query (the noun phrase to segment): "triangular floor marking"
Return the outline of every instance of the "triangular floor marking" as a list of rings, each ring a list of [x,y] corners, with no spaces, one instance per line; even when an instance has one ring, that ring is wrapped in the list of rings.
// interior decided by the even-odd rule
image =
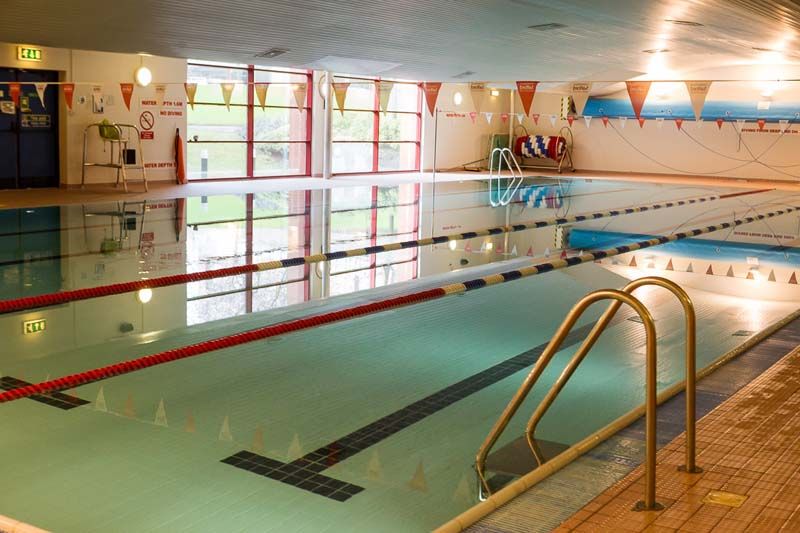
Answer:
[[[470,489],[470,485],[468,481],[466,476],[462,474],[461,478],[455,491],[452,498],[454,502],[459,503],[472,503],[472,492]]]
[[[136,418],[136,411],[133,396],[132,394],[129,394],[127,398],[123,413],[126,416],[130,418]]]
[[[422,492],[427,492],[428,489],[422,461],[420,460],[414,474],[408,484],[411,489],[416,490]]]
[[[107,405],[104,393],[104,388],[102,385],[99,390],[96,398],[94,404],[94,409],[98,411],[107,412]]]
[[[298,434],[295,434],[287,452],[287,456],[289,460],[293,460],[302,456],[303,453]]]
[[[262,454],[265,452],[264,435],[263,429],[260,425],[256,427],[254,432],[253,441],[251,449],[254,453]]]
[[[196,431],[196,424],[193,416],[191,412],[190,411],[187,415],[186,422],[184,427],[184,431],[188,433],[195,433]]]
[[[367,466],[367,475],[368,479],[376,481],[382,480],[383,476],[382,468],[377,451],[376,449],[373,453]]]
[[[229,415],[226,415],[223,420],[218,437],[220,441],[232,442],[233,438],[230,427]]]
[[[168,427],[168,424],[163,397],[160,401],[155,414],[154,424],[160,426],[164,427]]]

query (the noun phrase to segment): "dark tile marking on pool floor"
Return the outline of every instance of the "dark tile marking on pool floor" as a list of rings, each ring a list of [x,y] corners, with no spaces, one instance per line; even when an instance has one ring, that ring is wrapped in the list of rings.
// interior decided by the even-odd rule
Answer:
[[[57,392],[44,395],[34,395],[27,398],[32,400],[65,410],[92,403],[81,398]],[[8,376],[3,376],[0,380],[0,387],[4,390],[10,390],[21,387],[31,385],[31,383]]]
[[[534,364],[541,355],[548,343],[544,343],[532,349],[501,362],[445,388],[317,449],[290,463],[283,463],[246,451],[241,451],[221,461],[223,462],[327,497],[337,496],[338,491],[334,491],[332,496],[325,493],[330,481],[345,484],[348,497],[344,499],[332,498],[344,502],[364,488],[332,479],[319,473],[361,452],[383,440],[443,409],[512,375]],[[582,341],[594,326],[594,322],[571,331],[562,345],[562,350]]]

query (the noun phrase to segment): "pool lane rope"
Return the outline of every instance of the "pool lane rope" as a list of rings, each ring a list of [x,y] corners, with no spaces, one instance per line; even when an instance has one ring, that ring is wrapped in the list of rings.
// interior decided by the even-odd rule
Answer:
[[[392,298],[267,326],[158,353],[35,384],[28,385],[0,393],[0,404],[24,398],[68,389],[163,364],[215,351],[269,338],[400,307],[437,299],[552,271],[570,267],[634,251],[722,230],[798,211],[799,207],[790,207],[768,213],[695,229],[601,250],[587,252],[574,257],[555,260],[514,270]]]
[[[482,230],[379,245],[367,247],[250,264],[209,270],[202,272],[174,275],[112,284],[96,287],[78,289],[8,300],[0,301],[0,314],[5,314],[77,301],[175,285],[243,274],[307,265],[350,257],[368,255],[480,237],[521,231],[557,225],[631,214],[714,201],[740,195],[766,192],[759,190],[725,195],[715,195],[664,202],[641,206],[615,209],[599,212],[552,218],[506,226],[495,227]]]

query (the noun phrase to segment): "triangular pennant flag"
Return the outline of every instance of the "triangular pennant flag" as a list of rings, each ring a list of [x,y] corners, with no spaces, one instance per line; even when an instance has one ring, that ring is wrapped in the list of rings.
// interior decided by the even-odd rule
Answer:
[[[673,263],[672,259],[669,259],[668,263],[665,269],[665,270],[669,271],[673,271],[674,269]]]
[[[637,267],[636,257],[634,256],[632,256],[632,258],[628,266],[633,267]]]
[[[534,250],[532,246],[530,246],[526,253],[527,256],[532,257],[534,256]]]
[[[45,107],[45,103],[44,96],[48,83],[35,83],[34,85],[37,92],[38,97],[43,108]]]
[[[347,91],[349,87],[350,83],[348,82],[333,82],[332,85],[335,98],[337,105],[342,116],[344,116],[344,110]]]
[[[552,114],[549,117],[550,122],[552,126],[555,126],[556,122],[558,117],[556,115]]]
[[[253,442],[251,447],[251,451],[255,453],[262,454],[265,452],[264,436],[264,432],[262,426],[258,425],[254,431]]]
[[[461,478],[453,495],[453,501],[457,503],[472,503],[472,492],[468,481],[466,476],[462,474]]]
[[[526,115],[530,115],[531,108],[538,83],[538,81],[517,81],[516,83],[519,96],[523,106],[523,109]]]
[[[468,240],[465,246],[464,251],[468,253],[472,252],[472,248],[470,243]]]
[[[287,456],[290,460],[293,458],[295,459],[301,457],[303,454],[303,450],[299,438],[298,434],[295,433],[287,452]]]
[[[62,86],[63,96],[64,94],[64,99],[68,109],[71,111],[73,108],[73,99],[75,86],[74,83],[64,83]]]
[[[694,272],[693,267],[691,263],[690,262],[686,270],[687,273],[692,273]]]
[[[574,121],[574,117],[570,115],[567,117],[567,121],[570,127],[571,127]]]
[[[186,422],[184,427],[184,431],[188,433],[196,433],[196,426],[195,419],[190,411],[187,415]]]
[[[544,251],[544,256],[546,257],[550,257],[551,253],[551,251],[549,247],[546,247]]]
[[[96,397],[94,404],[94,409],[98,411],[107,412],[107,405],[104,393],[104,388],[105,387],[101,386]]]
[[[535,125],[538,125],[540,117],[540,114],[533,114],[531,116],[533,120]]]
[[[384,114],[388,111],[388,106],[392,91],[394,87],[394,82],[379,80],[375,82],[378,95],[379,99],[379,106],[381,110]]]
[[[793,272],[788,282],[790,284],[798,284],[797,277],[795,272]]]
[[[168,424],[163,397],[159,403],[156,412],[154,420],[155,425],[164,427],[168,427]]]
[[[724,119],[720,118],[718,118],[715,120],[719,130],[720,128],[720,131],[724,123]]]
[[[627,121],[627,117],[621,116],[623,117],[619,117],[619,120],[620,128],[624,129]]]
[[[15,106],[17,107],[19,106],[19,102],[21,91],[21,84],[17,82],[8,83],[9,89],[9,95]]]
[[[764,127],[765,127],[766,121],[765,119],[758,119],[757,122],[757,124],[759,131],[763,131]]]
[[[566,250],[562,250],[560,254],[560,259],[565,259],[569,256],[568,255]]]
[[[695,121],[695,126],[697,129],[701,129],[703,125],[704,121],[701,119]]]
[[[607,116],[603,116],[602,118],[601,116],[602,123],[603,121],[604,128],[607,128],[609,121],[608,117]]]
[[[505,250],[503,246],[503,244],[500,244],[496,247],[495,252],[499,254],[503,254]]]
[[[231,431],[229,417],[230,416],[226,415],[223,420],[218,436],[218,440],[227,442],[231,442],[234,440]]]
[[[184,83],[184,87],[187,98],[187,102],[192,109],[194,109],[194,105],[197,88],[198,83]]]
[[[298,84],[292,84],[292,90],[293,94],[298,111],[302,112],[305,107],[307,99],[307,83],[300,83]]]
[[[475,111],[473,111],[468,113],[470,119],[473,125],[474,124],[476,123],[476,118],[478,113]]]
[[[512,256],[517,256],[518,254],[517,247],[515,244],[512,248],[511,253]]]
[[[574,82],[571,86],[571,95],[575,106],[576,114],[582,115],[586,104],[588,100],[592,84],[588,82]]]
[[[221,83],[220,85],[222,93],[224,103],[227,109],[230,110],[230,105],[232,94],[235,88],[236,83]]]
[[[484,115],[486,119],[488,124],[491,124],[492,120],[493,114],[492,112],[484,112]]]
[[[475,112],[480,112],[483,101],[485,96],[486,88],[486,84],[483,82],[470,82],[470,92]]]
[[[732,264],[727,271],[726,276],[727,277],[735,277],[734,274],[734,270],[733,272]]]
[[[134,83],[120,83],[120,89],[122,94],[123,100],[127,109],[130,110],[130,105],[134,89]]]
[[[676,125],[678,130],[680,130],[682,129],[683,119],[681,118],[677,118],[675,119],[675,123]]]
[[[425,98],[429,112],[433,116],[435,112],[438,96],[442,83],[440,82],[425,82],[422,87],[424,92]]]
[[[781,132],[785,132],[787,130],[789,123],[790,122],[786,119],[781,119],[779,120],[780,130]]]
[[[591,121],[593,117],[591,116],[584,116],[585,125],[587,129],[590,128]]]
[[[711,85],[712,81],[686,81],[685,83],[689,94],[695,118],[697,121],[701,120],[701,116],[705,101]]]
[[[524,119],[525,115],[524,113],[516,113],[516,117],[518,121],[519,124],[522,124]]]
[[[746,279],[750,280],[754,280],[755,279],[752,271],[748,271],[747,276],[746,274]]]
[[[162,106],[166,95],[167,88],[167,84],[155,84],[155,94],[157,106],[160,107]]]
[[[254,91],[257,97],[260,106],[263,111],[266,106],[269,83],[254,83]]]
[[[501,113],[500,118],[501,116],[501,119],[504,124],[507,123],[509,117],[508,113]]]
[[[377,450],[374,450],[368,463],[367,468],[367,478],[374,481],[378,481],[382,480],[383,476],[382,466],[379,458]]]
[[[640,118],[641,112],[652,82],[648,81],[627,81],[626,84],[628,93],[636,118]]]
[[[706,272],[706,275],[714,275],[713,269],[711,264],[709,266]]]
[[[136,418],[136,411],[133,396],[132,394],[129,394],[127,398],[123,412],[124,416],[131,418]]]
[[[637,119],[640,126],[640,129],[643,128],[644,125],[646,121],[644,118],[639,118]]]
[[[663,126],[665,120],[664,117],[658,117],[654,120],[656,120],[656,124],[658,129],[661,129]]]
[[[774,270],[775,269],[771,270],[769,275],[768,277],[768,281],[772,282],[776,282],[776,278]]]
[[[414,474],[408,484],[411,489],[422,492],[427,492],[428,489],[422,461],[420,460]]]

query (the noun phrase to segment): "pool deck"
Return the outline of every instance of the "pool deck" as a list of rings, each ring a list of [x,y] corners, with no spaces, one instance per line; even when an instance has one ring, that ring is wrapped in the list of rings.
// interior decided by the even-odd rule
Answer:
[[[656,512],[635,512],[630,509],[642,495],[644,470],[641,466],[590,502],[582,509],[558,527],[555,531],[721,531],[800,531],[800,379],[800,347],[796,349],[699,421],[698,462],[705,470],[700,474],[687,474],[676,470],[683,461],[684,435],[680,436],[661,449],[658,455],[657,490],[658,500],[666,509]]]

